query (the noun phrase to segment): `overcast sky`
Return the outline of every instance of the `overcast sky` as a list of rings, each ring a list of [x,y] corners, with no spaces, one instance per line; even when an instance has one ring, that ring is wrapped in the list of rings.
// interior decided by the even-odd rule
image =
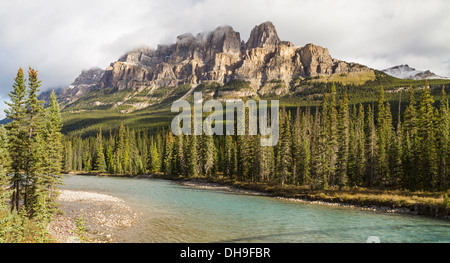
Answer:
[[[175,43],[176,36],[189,32],[195,34],[212,30],[218,26],[229,25],[242,34],[241,38],[246,41],[253,26],[266,21],[272,21],[281,39],[290,41],[297,46],[313,43],[328,48],[332,57],[351,62],[357,62],[376,69],[383,69],[400,64],[406,64],[420,70],[429,69],[436,74],[450,77],[450,0],[435,1],[389,0],[368,1],[354,0],[287,0],[283,1],[253,0],[84,0],[0,0],[0,117],[4,116],[3,103],[12,87],[13,79],[19,67],[26,69],[30,66],[38,70],[43,84],[42,90],[57,87],[64,87],[72,83],[82,70],[97,66],[103,69],[132,48],[145,45],[155,48],[158,43]]]

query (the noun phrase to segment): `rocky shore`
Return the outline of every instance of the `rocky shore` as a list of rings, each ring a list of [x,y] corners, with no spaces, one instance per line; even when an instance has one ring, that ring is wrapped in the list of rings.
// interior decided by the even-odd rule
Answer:
[[[139,217],[137,213],[127,206],[123,200],[112,196],[98,193],[79,191],[62,190],[58,199],[59,207],[62,213],[57,215],[49,227],[49,231],[57,243],[85,242],[94,243],[114,243],[120,237],[119,232],[133,225]],[[82,226],[86,228],[82,235],[86,236],[84,241],[80,234],[80,226],[77,227],[76,221],[81,218],[83,222]]]

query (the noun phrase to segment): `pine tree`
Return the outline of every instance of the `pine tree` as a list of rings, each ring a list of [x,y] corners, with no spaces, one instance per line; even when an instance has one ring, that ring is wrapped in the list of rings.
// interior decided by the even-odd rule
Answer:
[[[50,97],[49,106],[46,112],[46,118],[44,132],[44,149],[46,153],[44,156],[44,175],[45,173],[44,184],[46,185],[47,197],[45,201],[49,209],[53,209],[56,208],[56,199],[58,195],[58,187],[62,182],[61,175],[63,154],[62,135],[60,131],[62,127],[60,111],[58,102],[57,102],[55,93],[52,90]],[[69,146],[67,155],[70,155],[71,150]]]
[[[158,152],[156,143],[152,142],[154,141],[152,139],[149,145],[150,147],[148,157],[148,168],[149,172],[154,173],[159,172],[160,170],[160,161],[159,154]]]
[[[447,98],[446,100],[445,85],[442,88],[442,98],[440,102],[439,111],[439,123],[437,126],[437,138],[438,160],[438,174],[437,189],[443,190],[448,188],[448,179],[450,175],[450,118],[449,103]]]
[[[361,185],[364,179],[364,175],[366,167],[366,163],[367,159],[365,153],[366,146],[365,123],[364,108],[362,104],[359,105],[358,115],[355,128],[356,129],[355,134],[355,139],[357,140],[356,145],[356,157],[355,166],[354,181],[355,185]]]
[[[323,189],[328,187],[328,179],[325,173],[325,167],[327,164],[328,159],[326,157],[326,141],[327,139],[325,126],[322,122],[321,116],[327,111],[326,108],[327,107],[326,100],[326,93],[324,96],[322,107],[322,114],[317,107],[315,111],[316,112],[312,128],[311,145],[311,188],[316,189]]]
[[[10,156],[10,172],[12,175],[11,179],[12,191],[13,191],[11,199],[11,210],[19,211],[19,203],[21,199],[21,195],[22,191],[21,187],[24,180],[22,172],[24,168],[27,150],[27,145],[24,143],[27,137],[26,123],[27,111],[26,86],[24,74],[22,68],[20,68],[15,78],[15,82],[13,86],[13,91],[8,94],[10,98],[11,102],[5,102],[9,108],[5,110],[6,118],[12,121],[7,126],[9,142],[8,145],[8,152]]]
[[[203,134],[202,139],[202,160],[203,168],[202,166],[203,174],[206,176],[211,176],[212,170],[214,166],[215,162],[216,148],[214,143],[214,139],[212,135],[209,135]],[[211,125],[207,125],[208,128]]]
[[[346,93],[340,107],[339,111],[338,128],[338,143],[337,159],[336,180],[336,184],[341,187],[347,184],[348,178],[347,179],[348,171],[349,154],[350,146],[350,122],[348,102],[347,94]]]
[[[255,160],[256,158],[255,169],[255,177],[260,181],[262,181],[269,182],[274,172],[274,158],[273,147],[271,146],[263,146],[259,145],[260,139],[258,135],[255,141],[256,151]]]
[[[27,116],[26,121],[27,135],[24,142],[27,147],[25,155],[24,176],[25,174],[24,189],[24,206],[29,217],[34,217],[38,211],[37,208],[40,206],[39,201],[41,196],[45,195],[45,182],[42,177],[43,171],[43,154],[44,150],[43,125],[43,120],[44,112],[43,101],[38,100],[38,95],[41,82],[38,78],[37,71],[29,67],[28,76],[28,96],[26,104],[27,110],[26,112]]]
[[[284,185],[287,181],[291,179],[292,172],[291,167],[292,169],[292,151],[291,153],[292,141],[291,118],[290,112],[287,114],[284,108],[281,113],[280,120],[280,137],[278,146],[277,167],[277,171],[278,175],[281,185]]]
[[[69,138],[64,138],[63,143],[63,161],[62,170],[67,173],[68,172],[73,170],[73,162],[75,159],[74,155],[73,157],[74,151],[72,147],[72,140],[68,139]]]
[[[174,142],[173,137],[171,132],[169,132],[167,137],[166,139],[166,143],[164,160],[163,167],[165,176],[166,175],[173,175],[175,171],[174,172],[173,161],[173,146]]]
[[[299,140],[298,147],[298,151],[299,151],[297,159],[297,175],[299,178],[299,184],[310,184],[311,174],[310,167],[311,169],[311,119],[309,107],[306,112],[302,117],[300,122],[299,137],[295,140]]]
[[[187,166],[188,176],[192,177],[196,177],[199,175],[198,154],[198,149],[197,140],[198,136],[196,135],[193,135],[189,136],[190,140],[189,139],[188,151],[187,151],[189,154],[187,158]]]
[[[390,112],[390,108],[387,104],[384,99],[384,91],[382,87],[380,87],[378,101],[376,126],[377,130],[377,143],[376,166],[376,174],[374,178],[372,183],[379,185],[383,182],[386,181],[389,176],[388,153],[389,149],[389,145],[391,137],[389,131],[392,118],[389,119]]]
[[[326,115],[322,116],[327,120],[324,123],[326,130],[326,135],[328,139],[326,145],[326,152],[327,164],[325,167],[325,174],[327,182],[326,186],[335,184],[336,168],[337,157],[338,143],[338,133],[337,124],[338,120],[336,104],[336,88],[335,83],[332,83],[331,90],[329,97],[328,105]]]
[[[420,182],[419,184],[422,189],[426,190],[430,190],[433,188],[437,174],[437,157],[436,155],[434,127],[435,115],[433,105],[434,101],[431,95],[430,87],[426,84],[424,91],[422,95],[418,113],[418,122],[419,126],[418,131],[420,150],[418,173]]]
[[[103,173],[107,171],[107,167],[105,158],[103,145],[102,132],[101,127],[99,131],[97,134],[96,145],[96,149],[94,161],[93,170]]]
[[[377,136],[377,132],[374,120],[374,114],[370,105],[368,107],[366,122],[365,127],[366,142],[365,143],[366,147],[365,152],[366,150],[367,163],[365,171],[365,184],[369,186],[373,186],[376,178],[377,160],[377,146],[378,148],[377,140],[378,140]]]
[[[234,174],[233,160],[233,156],[234,150],[233,151],[234,142],[231,136],[232,135],[226,135],[225,138],[224,154],[223,163],[223,168],[224,176],[227,177],[232,177]]]
[[[402,158],[402,172],[401,185],[405,188],[412,190],[415,190],[418,183],[417,177],[416,172],[417,174],[416,164],[417,166],[419,160],[418,157],[419,150],[418,143],[418,124],[417,113],[415,108],[415,104],[414,91],[411,85],[408,90],[409,94],[409,104],[406,108],[404,115],[404,119],[402,129],[403,133],[402,138],[402,151],[403,149]]]

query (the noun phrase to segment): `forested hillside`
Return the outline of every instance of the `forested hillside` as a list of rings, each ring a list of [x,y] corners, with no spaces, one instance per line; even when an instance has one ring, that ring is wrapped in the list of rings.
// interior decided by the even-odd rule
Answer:
[[[98,172],[115,174],[132,175],[162,172],[170,177],[223,176],[249,182],[265,182],[282,185],[303,185],[316,189],[347,186],[386,187],[393,189],[426,190],[444,190],[449,188],[450,140],[450,120],[448,100],[443,85],[440,90],[440,100],[435,101],[427,84],[422,88],[409,87],[407,91],[402,92],[402,103],[388,101],[384,88],[379,88],[376,103],[350,103],[347,93],[339,91],[333,83],[328,91],[323,94],[321,104],[317,106],[295,107],[284,107],[280,113],[280,139],[276,147],[261,147],[259,137],[247,135],[221,136],[172,136],[169,126],[151,131],[121,126],[116,131],[99,129],[96,137],[68,136],[63,141],[65,151],[63,168],[66,172],[73,171]]]

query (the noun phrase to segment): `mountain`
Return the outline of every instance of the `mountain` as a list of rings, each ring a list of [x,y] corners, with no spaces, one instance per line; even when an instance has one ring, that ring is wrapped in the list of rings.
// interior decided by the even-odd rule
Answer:
[[[396,66],[383,70],[382,71],[387,74],[394,77],[402,79],[412,79],[416,80],[433,79],[447,79],[446,77],[442,77],[435,74],[428,70],[424,71],[417,70],[408,66],[407,64],[403,65],[400,65]]]
[[[63,90],[58,97],[63,107],[82,110],[116,108],[124,112],[128,112],[158,104],[165,105],[171,101],[187,96],[201,85],[204,91],[218,99],[225,99],[231,97],[255,97],[273,94],[277,96],[294,92],[299,81],[312,78],[316,81],[347,81],[353,84],[361,84],[375,78],[374,70],[362,65],[342,61],[331,57],[328,49],[310,43],[300,48],[290,42],[280,40],[274,25],[269,21],[254,27],[247,42],[242,41],[239,32],[234,31],[231,26],[221,26],[210,32],[199,33],[195,36],[189,33],[178,36],[175,44],[165,45],[158,45],[156,49],[146,47],[135,49],[123,55],[104,70],[98,68],[85,71],[68,87]]]

